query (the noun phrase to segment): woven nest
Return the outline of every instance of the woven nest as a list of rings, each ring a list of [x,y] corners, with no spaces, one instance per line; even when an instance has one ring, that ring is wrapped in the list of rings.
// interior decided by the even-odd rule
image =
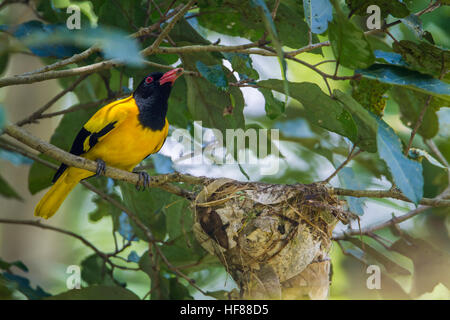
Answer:
[[[199,193],[194,203],[195,219],[194,232],[201,245],[212,254],[217,256],[240,287],[240,298],[298,298],[306,294],[307,298],[324,298],[328,289],[329,260],[327,254],[330,248],[332,230],[338,222],[348,223],[348,214],[342,210],[342,203],[335,197],[329,194],[323,184],[300,185],[277,185],[257,183],[242,183],[227,179],[217,179],[207,186]],[[325,262],[327,267],[316,265],[312,267],[323,269],[326,277],[317,277],[317,271],[313,271],[315,280],[310,277],[304,278],[313,264]],[[319,293],[313,290],[320,288]],[[303,292],[306,287],[308,292]]]

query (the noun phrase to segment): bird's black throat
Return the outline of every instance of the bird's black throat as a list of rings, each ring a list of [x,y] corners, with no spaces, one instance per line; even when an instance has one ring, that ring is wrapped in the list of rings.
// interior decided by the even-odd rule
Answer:
[[[151,92],[145,92],[135,91],[133,95],[139,110],[138,118],[140,123],[145,127],[155,131],[158,131],[163,129],[165,125],[167,111],[168,109],[168,100],[170,89],[168,90],[155,90]]]

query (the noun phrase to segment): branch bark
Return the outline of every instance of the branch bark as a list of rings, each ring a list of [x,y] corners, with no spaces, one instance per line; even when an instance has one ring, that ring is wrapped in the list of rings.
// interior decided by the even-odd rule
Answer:
[[[71,154],[32,135],[22,128],[13,125],[9,125],[3,129],[7,134],[34,149],[59,161],[71,166],[87,170],[92,172],[96,172],[97,166],[97,162]],[[194,194],[170,182],[182,182],[192,184],[199,184],[203,185],[215,179],[204,177],[195,177],[187,174],[175,173],[163,174],[151,177],[150,183],[150,187],[158,187],[172,193],[191,200],[194,198]],[[412,202],[401,193],[394,190],[353,190],[338,188],[329,188],[329,192],[335,195],[361,197],[388,198],[393,198],[408,202]],[[139,175],[134,173],[107,166],[105,172],[105,176],[135,184],[139,184]],[[419,204],[436,207],[450,207],[450,200],[435,198],[436,199],[423,198]]]
[[[96,172],[97,164],[96,162],[85,158],[73,155],[32,135],[24,129],[14,125],[10,125],[4,128],[4,130],[7,134],[28,146],[34,149],[59,161],[71,166],[87,170],[92,172]],[[161,175],[151,177],[150,186],[153,187],[158,187],[177,195],[184,197],[191,200],[194,194],[178,186],[168,183],[171,182],[177,182],[181,180],[178,173],[173,174]],[[105,175],[111,178],[128,182],[137,185],[139,182],[139,175],[135,173],[129,172],[112,167],[107,166],[106,168]]]
[[[344,240],[352,236],[357,235],[367,235],[382,229],[402,222],[412,218],[417,215],[432,207],[426,206],[421,206],[403,215],[398,217],[394,217],[391,219],[373,226],[371,226],[361,229],[351,229],[332,237],[332,240],[338,241],[340,240]]]
[[[331,188],[330,192],[333,194],[343,196],[363,197],[382,198],[391,198],[400,200],[412,203],[412,201],[406,197],[400,192],[393,190],[354,190],[339,188]],[[436,207],[450,207],[450,200],[446,200],[437,198],[432,199],[428,198],[423,198],[420,202],[421,205],[424,205]]]

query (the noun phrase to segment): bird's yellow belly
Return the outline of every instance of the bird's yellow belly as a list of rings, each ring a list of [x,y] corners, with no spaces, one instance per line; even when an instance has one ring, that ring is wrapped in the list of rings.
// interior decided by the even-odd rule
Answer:
[[[146,157],[151,154],[156,152],[160,149],[166,138],[168,133],[168,125],[167,120],[164,128],[160,131],[153,131],[144,127],[138,122],[137,117],[133,117],[132,121],[126,121],[115,129],[86,153],[85,157],[93,160],[102,159],[108,165],[125,170],[130,171]]]

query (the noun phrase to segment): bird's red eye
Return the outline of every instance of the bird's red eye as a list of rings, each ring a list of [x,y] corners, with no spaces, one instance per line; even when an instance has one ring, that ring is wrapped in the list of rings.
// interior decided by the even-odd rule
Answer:
[[[154,79],[150,76],[146,78],[145,81],[147,84],[151,83],[153,80]]]

